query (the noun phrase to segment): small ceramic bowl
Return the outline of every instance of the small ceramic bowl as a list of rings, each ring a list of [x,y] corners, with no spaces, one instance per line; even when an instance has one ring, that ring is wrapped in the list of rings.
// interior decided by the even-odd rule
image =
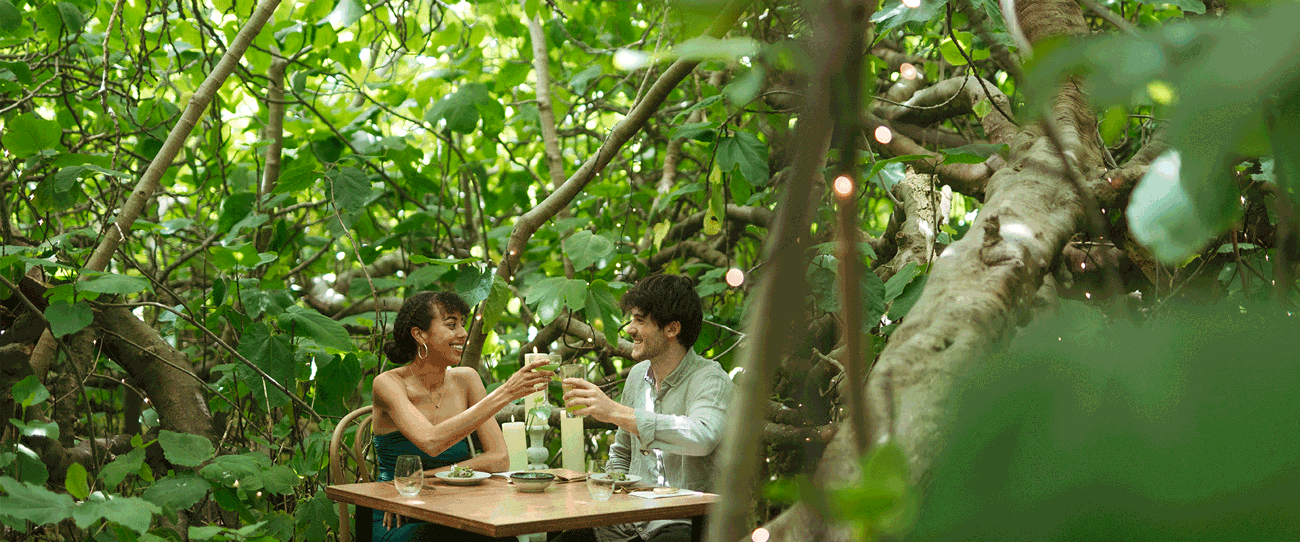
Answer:
[[[513,473],[510,477],[515,489],[522,492],[542,492],[555,482],[556,477],[553,473],[524,471]]]

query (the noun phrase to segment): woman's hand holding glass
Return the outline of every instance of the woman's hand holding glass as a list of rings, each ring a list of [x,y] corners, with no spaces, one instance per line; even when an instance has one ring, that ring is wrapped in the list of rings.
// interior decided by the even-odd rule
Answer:
[[[499,388],[506,394],[510,401],[518,399],[545,388],[554,373],[550,371],[537,369],[550,362],[544,359],[525,364],[522,368],[510,376]]]

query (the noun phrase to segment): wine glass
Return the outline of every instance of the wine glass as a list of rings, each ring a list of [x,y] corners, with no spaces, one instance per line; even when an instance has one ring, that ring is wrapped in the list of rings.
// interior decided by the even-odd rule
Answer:
[[[424,473],[420,457],[416,455],[401,455],[396,459],[394,484],[399,494],[406,496],[413,496],[419,493],[423,486],[424,478]]]

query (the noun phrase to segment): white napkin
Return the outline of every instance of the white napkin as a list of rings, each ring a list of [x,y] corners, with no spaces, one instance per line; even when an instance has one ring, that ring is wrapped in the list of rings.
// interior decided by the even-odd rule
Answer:
[[[702,494],[701,492],[684,489],[678,489],[678,491],[671,493],[657,493],[652,490],[630,492],[629,495],[650,499],[664,498],[691,495],[697,495]]]

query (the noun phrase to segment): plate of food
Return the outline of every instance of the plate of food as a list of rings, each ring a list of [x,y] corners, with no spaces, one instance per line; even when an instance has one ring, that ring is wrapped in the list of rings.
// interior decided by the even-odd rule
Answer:
[[[622,472],[611,472],[607,473],[593,473],[588,476],[594,479],[613,479],[615,487],[627,486],[640,481],[642,478],[636,475],[632,475]]]
[[[451,485],[475,485],[490,477],[491,473],[475,471],[469,468],[457,466],[453,466],[452,469],[435,473],[435,477]]]

